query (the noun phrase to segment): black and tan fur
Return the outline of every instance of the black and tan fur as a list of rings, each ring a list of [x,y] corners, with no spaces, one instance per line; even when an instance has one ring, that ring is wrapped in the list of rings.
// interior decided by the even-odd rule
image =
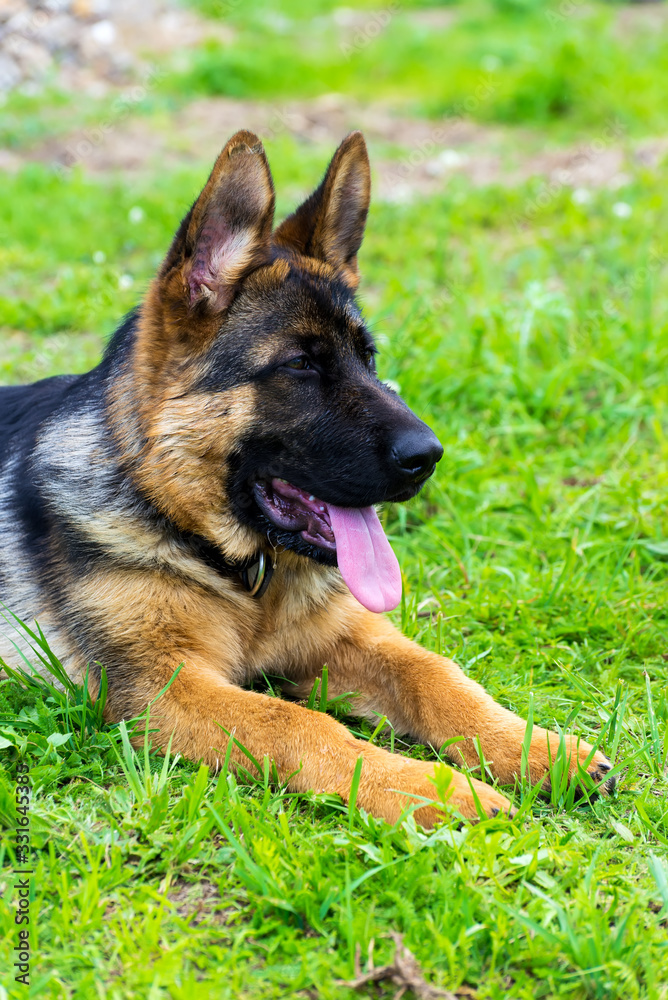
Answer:
[[[163,265],[140,306],[116,332],[99,366],[89,373],[0,390],[0,599],[24,620],[37,619],[73,679],[104,663],[109,682],[108,719],[134,718],[166,686],[180,662],[185,664],[167,692],[151,707],[157,742],[215,767],[226,752],[226,729],[259,761],[268,756],[293,789],[337,792],[346,800],[358,756],[363,758],[358,804],[374,814],[395,821],[412,795],[434,800],[433,765],[403,758],[356,739],[336,720],[295,703],[243,689],[262,672],[286,676],[304,694],[327,663],[330,696],[355,691],[354,708],[362,716],[386,715],[396,729],[438,747],[457,735],[467,739],[450,747],[454,760],[477,765],[476,737],[494,775],[506,783],[519,774],[525,722],[499,705],[453,663],[406,640],[389,621],[362,608],[343,584],[333,555],[272,524],[257,502],[254,483],[279,476],[335,505],[354,507],[414,495],[441,452],[428,430],[374,374],[372,341],[353,297],[358,281],[357,258],[369,203],[369,165],[363,138],[356,132],[343,141],[317,191],[283,224],[273,231],[274,191],[267,160],[256,135],[241,131],[226,144],[200,197],[181,224]],[[531,778],[541,782],[559,743],[556,735],[534,728],[529,757]],[[393,441],[412,437],[424,442],[429,457],[411,475],[397,472]],[[250,595],[240,574],[262,551],[275,565],[274,576],[260,598]],[[468,778],[453,770],[450,801],[465,817],[477,816]],[[510,803],[488,785],[472,782],[485,812],[507,809]],[[569,740],[572,772],[589,754],[588,745]],[[588,768],[598,781],[611,765],[597,752]],[[437,807],[422,806],[417,819],[429,826],[439,815]],[[235,745],[231,761],[249,764]]]

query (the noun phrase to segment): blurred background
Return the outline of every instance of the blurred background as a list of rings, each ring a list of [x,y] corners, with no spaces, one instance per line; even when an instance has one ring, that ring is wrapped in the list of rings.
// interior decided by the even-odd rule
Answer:
[[[431,198],[433,204],[468,203],[481,226],[496,227],[489,204],[502,211],[505,249],[530,255],[542,222],[556,208],[596,215],[596,201],[611,202],[622,231],[628,189],[638,177],[660,175],[668,146],[668,5],[589,2],[584,0],[475,0],[447,3],[424,0],[367,0],[344,6],[325,0],[143,0],[0,0],[0,152],[2,228],[12,234],[3,253],[0,281],[0,322],[6,344],[2,359],[6,378],[31,377],[62,350],[75,364],[77,350],[92,358],[118,317],[135,302],[223,142],[240,126],[256,130],[265,141],[277,180],[279,211],[286,211],[314,184],[336,144],[352,128],[362,128],[371,147],[375,205],[403,206]],[[461,257],[469,252],[442,241],[446,231],[418,212],[413,217],[432,253],[421,274],[405,275],[406,246],[385,247],[382,284],[402,283],[413,293],[438,291],[444,303],[473,288]],[[60,332],[65,339],[43,342],[47,361],[35,362],[22,334],[34,332],[45,338]],[[371,308],[378,306],[372,282],[363,291]],[[517,255],[507,284],[518,286]],[[470,188],[497,194],[464,198]],[[75,354],[64,341],[77,331]]]

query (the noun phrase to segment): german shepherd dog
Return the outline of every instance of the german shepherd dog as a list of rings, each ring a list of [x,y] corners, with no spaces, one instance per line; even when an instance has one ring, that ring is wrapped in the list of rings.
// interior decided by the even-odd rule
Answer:
[[[384,714],[395,728],[437,748],[447,742],[452,761],[479,766],[479,747],[494,776],[507,785],[520,773],[526,722],[498,704],[456,665],[406,639],[381,613],[396,606],[401,592],[399,569],[373,505],[412,498],[432,473],[443,449],[433,433],[374,372],[375,346],[356,303],[357,261],[369,204],[370,172],[365,142],[358,131],[342,141],[316,191],[274,231],[274,186],[263,147],[255,134],[241,130],[225,145],[201,194],[183,221],[141,305],[118,328],[97,368],[81,376],[66,375],[0,391],[0,600],[24,621],[38,620],[70,678],[80,682],[88,669],[97,693],[103,664],[108,680],[107,720],[135,719],[149,704],[155,744],[217,768],[229,750],[231,766],[250,766],[240,745],[293,789],[335,792],[347,801],[359,757],[362,761],[357,805],[393,823],[411,803],[421,824],[429,828],[443,815],[433,778],[435,764],[401,757],[355,737],[326,713],[243,687],[265,672],[290,679],[302,699],[327,664],[330,697],[350,692],[355,714],[374,720]],[[442,786],[450,806],[469,819],[511,810],[509,801],[489,785],[448,767]],[[610,762],[583,742],[566,738],[571,775],[585,767],[602,792],[611,791]],[[531,781],[544,783],[559,746],[559,736],[535,726],[527,756]],[[8,661],[15,647],[5,639],[3,654]]]

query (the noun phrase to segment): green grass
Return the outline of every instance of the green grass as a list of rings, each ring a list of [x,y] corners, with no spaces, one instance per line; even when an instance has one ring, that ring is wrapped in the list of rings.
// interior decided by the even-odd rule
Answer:
[[[451,988],[468,982],[481,996],[659,997],[667,955],[662,913],[668,829],[665,775],[668,708],[666,692],[666,383],[668,291],[656,234],[665,228],[662,175],[638,178],[622,193],[633,214],[620,220],[611,207],[623,195],[600,192],[580,208],[562,190],[525,229],[517,224],[536,188],[469,190],[462,181],[440,199],[406,206],[374,206],[362,262],[367,311],[382,348],[381,371],[436,428],[447,448],[434,482],[419,500],[387,512],[387,525],[406,575],[406,600],[397,620],[418,642],[454,656],[503,703],[526,714],[532,694],[536,724],[569,725],[617,756],[622,789],[612,801],[577,806],[564,788],[556,803],[529,802],[521,818],[424,836],[409,823],[394,829],[354,813],[351,820],[331,800],[239,785],[228,774],[215,779],[180,761],[154,782],[131,785],[118,761],[119,735],[104,730],[53,744],[52,732],[71,732],[48,695],[3,682],[5,737],[33,755],[40,996],[89,997],[95,980],[103,997],[185,996],[289,996],[309,987],[324,997],[349,995],[335,980],[351,977],[355,943],[377,942],[377,963],[390,954],[389,930],[400,930],[430,976]],[[77,174],[64,180],[34,168],[6,180],[3,228],[12,234],[5,263],[4,324],[24,328],[30,349],[5,365],[5,380],[30,377],[31,357],[41,359],[38,373],[88,365],[96,349],[93,329],[108,330],[146,282],[193,191],[194,177],[163,178],[149,188],[94,183]],[[3,764],[4,814],[10,824],[14,752],[7,746]],[[395,750],[429,757],[429,749],[408,746],[393,734]],[[293,169],[289,152],[277,163],[278,182]],[[116,275],[132,272],[135,286],[118,291]],[[12,910],[5,909],[5,944],[12,942]],[[373,728],[348,720],[354,731],[370,737]],[[139,204],[146,215],[131,223],[129,210]]]
[[[385,512],[386,526],[405,573],[405,601],[393,617],[418,643],[454,657],[502,703],[543,725],[576,731],[615,758],[621,788],[610,800],[574,801],[574,790],[557,781],[550,801],[538,800],[522,782],[511,790],[519,816],[423,834],[410,818],[392,828],[324,795],[295,795],[271,785],[268,771],[244,782],[225,772],[214,778],[196,764],[129,750],[122,728],[106,726],[82,689],[66,691],[18,678],[0,681],[0,969],[0,997],[123,1000],[395,996],[398,985],[348,989],[358,946],[364,959],[373,940],[376,966],[391,960],[399,931],[430,981],[452,991],[465,984],[481,1000],[668,998],[668,430],[668,256],[667,165],[649,171],[638,164],[618,190],[592,189],[589,201],[576,203],[569,188],[542,182],[474,189],[461,177],[430,200],[373,206],[361,261],[363,305],[381,348],[380,370],[436,429],[446,449],[433,481],[417,500]],[[36,164],[4,177],[0,195],[0,382],[20,382],[91,366],[121,315],[137,301],[204,177],[200,169],[92,180],[78,169],[62,177]],[[451,75],[433,69],[444,35],[411,28],[405,3],[384,35],[316,84],[364,97],[402,95],[426,114],[459,98],[479,71],[479,53],[518,53],[544,22],[543,6],[520,16],[515,3],[500,4],[473,30],[481,8],[456,4]],[[538,124],[550,141],[567,133],[593,141],[610,110],[638,131],[660,126],[665,75],[652,60],[664,41],[646,34],[638,47],[613,38],[617,8],[592,5],[547,37],[540,72],[548,75],[560,38],[591,46],[591,62],[573,74],[572,86],[603,76],[610,87],[582,95],[563,116],[515,105],[513,122]],[[31,760],[35,881],[32,987],[16,987],[7,971],[15,938],[12,882],[15,773],[19,757]],[[314,183],[330,151],[279,136],[267,144],[283,213]],[[259,5],[227,8],[239,36],[234,59],[247,59],[252,29],[266,64],[243,86],[256,97],[281,70],[289,36],[270,33]],[[356,734],[418,757],[436,759],[437,752],[346,716],[346,702],[328,703],[324,683],[311,702],[338,715]],[[295,2],[278,10],[307,32],[310,5]],[[9,123],[19,146],[43,126],[19,116]],[[287,94],[312,56],[306,46],[283,83]],[[631,92],[627,82],[647,72],[648,90]],[[30,117],[34,98],[13,100]],[[423,77],[408,58],[425,54]]]
[[[264,0],[250,5],[233,0],[184,0],[184,4],[231,29],[229,42],[216,37],[149,61],[135,88],[96,99],[84,93],[73,98],[54,87],[37,97],[15,91],[3,100],[0,142],[18,150],[52,139],[52,149],[63,153],[59,142],[76,128],[75,141],[104,123],[113,130],[138,113],[160,124],[174,107],[183,107],[193,97],[220,96],[268,101],[277,115],[289,110],[290,103],[335,92],[365,103],[382,102],[394,111],[429,118],[471,119],[487,124],[540,129],[542,140],[552,144],[604,137],[611,124],[622,134],[633,136],[662,134],[668,124],[664,87],[668,50],[668,32],[660,8],[629,12],[627,5],[596,0],[587,4],[573,0],[469,0],[459,3],[420,3],[415,0],[378,4],[363,0],[342,8],[331,0],[306,5],[302,0]]]
[[[383,99],[427,115],[465,115],[484,122],[562,126],[562,131],[591,130],[614,118],[631,131],[661,129],[666,123],[663,68],[668,54],[668,34],[645,20],[621,25],[619,9],[614,3],[568,4],[538,0],[522,3],[483,0],[451,5],[432,4],[424,11],[415,3],[357,4],[354,20],[334,4],[322,2],[315,8],[298,0],[266,1],[250,5],[204,0],[195,5],[207,15],[228,22],[236,31],[228,44],[211,40],[201,46],[163,82],[168,93],[194,92],[242,97],[261,97],[275,102],[292,97],[310,97],[330,91],[350,93],[363,100]],[[433,20],[439,10],[447,17]]]

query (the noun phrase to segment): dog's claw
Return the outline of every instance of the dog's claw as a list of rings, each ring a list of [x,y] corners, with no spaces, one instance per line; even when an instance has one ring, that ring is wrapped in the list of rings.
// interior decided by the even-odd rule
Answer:
[[[604,759],[597,762],[593,770],[589,772],[590,776],[596,781],[603,781],[604,775],[611,771],[613,766],[612,762],[606,759]],[[612,791],[616,786],[616,777],[612,776],[606,780],[604,786],[607,791]]]
[[[506,809],[493,808],[490,812],[490,818],[494,818],[499,815],[512,819],[516,816],[517,812],[511,805]]]
[[[601,795],[609,795],[613,793],[617,784],[617,779],[615,775],[605,779],[605,775],[614,767],[610,761],[598,761],[593,769],[587,771],[588,777],[600,787],[588,794],[590,798],[595,798]],[[578,788],[576,792],[576,800],[584,798],[585,794],[584,789]]]
[[[589,774],[592,779],[597,782],[603,782],[602,789],[599,789],[596,794],[602,793],[605,794],[611,794],[615,789],[617,784],[617,780],[616,776],[612,776],[604,780],[604,775],[611,770],[612,765],[599,765],[597,769]]]

